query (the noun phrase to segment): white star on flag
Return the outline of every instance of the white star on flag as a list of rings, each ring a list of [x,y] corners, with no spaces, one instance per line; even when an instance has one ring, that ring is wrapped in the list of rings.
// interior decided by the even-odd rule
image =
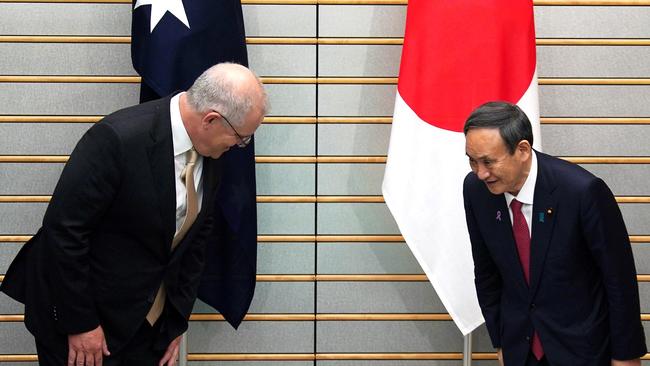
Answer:
[[[152,33],[154,29],[167,11],[168,11],[189,28],[190,28],[189,22],[183,5],[182,0],[137,0],[134,10],[143,5],[151,5],[150,32]]]

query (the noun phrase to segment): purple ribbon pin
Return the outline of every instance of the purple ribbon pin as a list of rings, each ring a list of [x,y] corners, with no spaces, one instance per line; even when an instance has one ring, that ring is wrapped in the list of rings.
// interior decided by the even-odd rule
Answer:
[[[500,221],[502,220],[501,217],[501,211],[499,211],[501,210],[497,211],[496,216],[496,220]]]

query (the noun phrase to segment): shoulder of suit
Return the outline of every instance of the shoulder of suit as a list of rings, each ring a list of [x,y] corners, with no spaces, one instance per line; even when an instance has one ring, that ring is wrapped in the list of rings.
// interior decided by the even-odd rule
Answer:
[[[598,179],[595,175],[579,165],[573,163],[566,160],[551,156],[540,152],[536,152],[538,161],[538,178],[540,174],[552,177],[558,187],[573,188],[580,190],[590,185],[593,180]]]
[[[151,128],[151,124],[157,120],[165,108],[169,109],[169,102],[170,98],[162,98],[156,100],[124,108],[108,115],[101,120],[98,124],[105,124],[110,125],[115,132],[121,136],[127,135],[129,136],[141,133],[148,133]]]

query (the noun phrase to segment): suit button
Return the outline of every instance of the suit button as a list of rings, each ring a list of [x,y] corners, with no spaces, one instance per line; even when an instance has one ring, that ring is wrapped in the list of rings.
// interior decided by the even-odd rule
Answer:
[[[525,339],[527,342],[530,341],[530,337],[528,336],[526,336]]]
[[[530,309],[533,310],[537,307],[536,306],[535,303],[531,303],[530,305]]]

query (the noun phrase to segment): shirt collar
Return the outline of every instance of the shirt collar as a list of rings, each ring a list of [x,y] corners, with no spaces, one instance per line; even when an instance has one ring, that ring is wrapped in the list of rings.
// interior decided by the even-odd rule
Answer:
[[[530,170],[525,182],[521,189],[516,197],[508,192],[504,193],[508,207],[509,207],[512,200],[516,198],[520,203],[532,205],[534,201],[534,192],[536,183],[538,168],[537,163],[536,154],[534,150],[532,150],[532,160]]]
[[[183,123],[180,111],[180,96],[185,92],[174,95],[170,102],[170,113],[172,133],[174,156],[176,156],[184,153],[191,149],[193,145]]]

